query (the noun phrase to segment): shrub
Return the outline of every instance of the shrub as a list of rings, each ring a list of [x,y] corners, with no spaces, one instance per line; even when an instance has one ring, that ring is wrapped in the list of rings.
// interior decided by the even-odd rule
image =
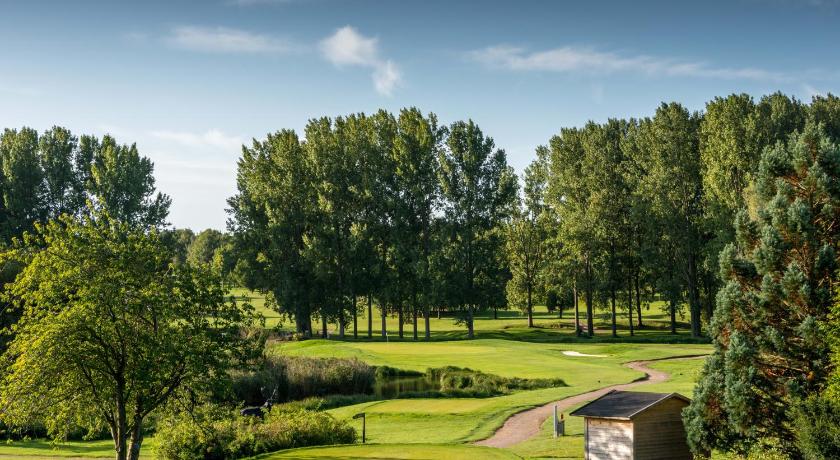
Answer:
[[[354,443],[356,439],[356,431],[345,422],[337,420],[325,413],[298,409],[276,409],[266,415],[264,420],[254,417],[244,417],[216,406],[205,406],[192,415],[176,415],[161,422],[156,435],[158,446],[156,451],[158,458],[166,460],[226,460],[242,458],[285,449],[310,446]]]
[[[794,405],[793,414],[794,430],[797,440],[797,447],[806,459],[840,459],[840,402],[827,396],[813,396]]]

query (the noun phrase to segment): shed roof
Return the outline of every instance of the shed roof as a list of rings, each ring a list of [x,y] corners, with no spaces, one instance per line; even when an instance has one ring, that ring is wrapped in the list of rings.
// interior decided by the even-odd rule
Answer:
[[[628,420],[662,402],[675,397],[689,404],[689,399],[677,393],[655,393],[612,390],[599,398],[573,411],[570,415],[588,417],[621,419]]]

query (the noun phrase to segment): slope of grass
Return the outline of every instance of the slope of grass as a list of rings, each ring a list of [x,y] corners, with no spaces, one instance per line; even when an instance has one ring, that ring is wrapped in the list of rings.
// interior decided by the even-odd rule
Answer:
[[[372,343],[314,340],[283,343],[275,346],[271,352],[294,355],[355,357],[370,363],[420,371],[449,364],[504,376],[530,378],[563,378],[569,386],[521,392],[492,398],[434,399],[403,399],[369,402],[330,410],[336,418],[346,419],[359,412],[366,412],[369,440],[378,443],[466,442],[485,438],[501,425],[508,416],[525,409],[593,389],[640,378],[642,374],[622,366],[625,362],[675,356],[709,353],[708,345],[589,344],[544,344],[499,340],[417,343]],[[605,357],[575,357],[564,355],[564,350]]]

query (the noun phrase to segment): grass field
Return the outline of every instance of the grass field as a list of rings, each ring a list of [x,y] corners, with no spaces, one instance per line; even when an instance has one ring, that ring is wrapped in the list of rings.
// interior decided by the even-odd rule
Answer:
[[[107,458],[114,458],[114,448],[112,440],[94,441],[70,441],[57,443],[41,440],[32,440],[23,442],[0,442],[0,457],[4,460],[18,459],[35,460],[48,459]],[[141,459],[154,459],[155,438],[150,438],[143,442],[141,453]]]
[[[577,341],[574,332],[574,310],[564,310],[562,319],[557,312],[550,314],[544,306],[536,306],[534,314],[535,328],[527,328],[526,315],[517,309],[499,310],[495,319],[492,311],[478,313],[475,318],[476,338],[494,338],[540,342]],[[655,342],[692,341],[684,312],[677,312],[679,338],[669,334],[669,314],[664,301],[654,301],[643,307],[643,320],[646,328],[635,331],[635,337],[630,337],[626,312],[620,312],[617,325],[619,336],[618,341]],[[277,312],[265,306],[265,297],[258,293],[241,289],[233,289],[232,294],[242,301],[247,301],[266,318],[266,327],[283,332],[293,332],[292,325]],[[433,314],[430,320],[431,339],[437,341],[467,339],[465,326],[452,316],[445,316],[439,319]],[[611,337],[611,316],[605,309],[599,309],[593,317],[597,337],[587,341],[617,341]],[[398,341],[399,322],[395,314],[386,317],[387,341]],[[360,305],[358,340],[367,341],[368,325],[366,306]],[[374,305],[372,328],[372,341],[382,341],[380,311]],[[412,340],[412,324],[404,324],[404,340]],[[338,337],[338,324],[329,324],[328,331],[330,337]],[[418,320],[418,336],[422,340],[424,336],[424,323],[421,316]],[[353,339],[352,320],[347,328],[345,339]],[[581,324],[585,326],[585,307],[581,305]],[[315,320],[312,325],[317,334],[320,330],[320,325]]]
[[[600,387],[631,381],[643,375],[621,365],[630,361],[709,353],[709,345],[609,344],[543,344],[494,339],[490,340],[420,343],[369,343],[314,340],[276,345],[271,352],[292,355],[356,357],[370,363],[421,371],[429,367],[453,365],[509,377],[542,378],[562,378],[569,386],[520,392],[491,398],[433,399],[403,399],[369,402],[330,410],[336,418],[348,418],[359,412],[366,412],[369,440],[376,443],[466,442],[485,438],[501,425],[507,417],[521,410]],[[679,377],[680,390],[690,393],[690,379],[699,361],[675,366],[683,372]],[[575,351],[586,354],[607,355],[601,358],[565,356],[562,351]]]
[[[627,330],[621,330],[620,343],[609,340],[609,316],[599,315],[596,319],[600,337],[594,340],[574,338],[571,317],[567,311],[563,320],[539,307],[535,316],[538,328],[527,329],[524,316],[517,311],[499,311],[499,319],[492,319],[492,312],[476,318],[477,340],[466,341],[464,327],[452,318],[432,319],[433,342],[411,342],[411,326],[406,324],[404,341],[396,340],[397,323],[394,317],[388,317],[389,341],[383,341],[375,329],[373,342],[366,340],[366,318],[359,317],[360,340],[352,340],[352,328],[346,341],[317,339],[297,342],[271,342],[266,352],[298,356],[323,357],[355,357],[371,364],[418,371],[450,365],[468,368],[507,377],[542,378],[562,378],[568,386],[520,392],[489,398],[429,399],[403,399],[369,402],[329,410],[336,418],[347,419],[359,412],[367,413],[367,445],[339,446],[290,450],[260,457],[275,459],[333,459],[392,458],[396,459],[519,458],[581,458],[583,453],[582,424],[578,418],[567,419],[567,436],[557,439],[552,438],[550,422],[545,424],[539,436],[508,449],[496,449],[471,446],[469,442],[488,437],[512,414],[534,406],[601,387],[634,380],[642,374],[622,366],[625,362],[709,353],[712,347],[705,344],[629,343]],[[37,440],[0,444],[0,459],[93,458],[113,458],[112,441],[52,443]],[[672,378],[665,382],[644,387],[644,391],[677,391],[689,396],[703,360],[662,361],[651,366],[670,373]],[[637,340],[656,342],[674,340],[666,329],[668,317],[655,302],[646,312],[645,321],[650,327],[637,333]],[[283,328],[283,322],[277,313],[266,308],[262,296],[242,291],[234,291],[239,298],[245,296],[267,319],[267,326]],[[143,447],[143,458],[154,459],[154,438],[149,438]],[[605,357],[578,357],[564,355],[564,350]],[[375,317],[374,328],[378,327],[380,319]],[[357,429],[360,421],[350,420]],[[680,337],[689,335],[684,329]]]

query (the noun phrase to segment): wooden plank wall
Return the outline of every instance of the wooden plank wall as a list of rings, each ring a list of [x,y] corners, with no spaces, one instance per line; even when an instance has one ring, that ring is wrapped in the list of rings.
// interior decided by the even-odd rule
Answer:
[[[586,456],[587,460],[625,460],[633,458],[633,422],[627,421],[592,418],[587,417],[585,441]]]
[[[685,431],[680,411],[688,404],[684,401],[672,398],[657,405],[645,411],[634,419],[634,447],[635,459],[640,460],[671,459],[693,459],[687,444]]]

